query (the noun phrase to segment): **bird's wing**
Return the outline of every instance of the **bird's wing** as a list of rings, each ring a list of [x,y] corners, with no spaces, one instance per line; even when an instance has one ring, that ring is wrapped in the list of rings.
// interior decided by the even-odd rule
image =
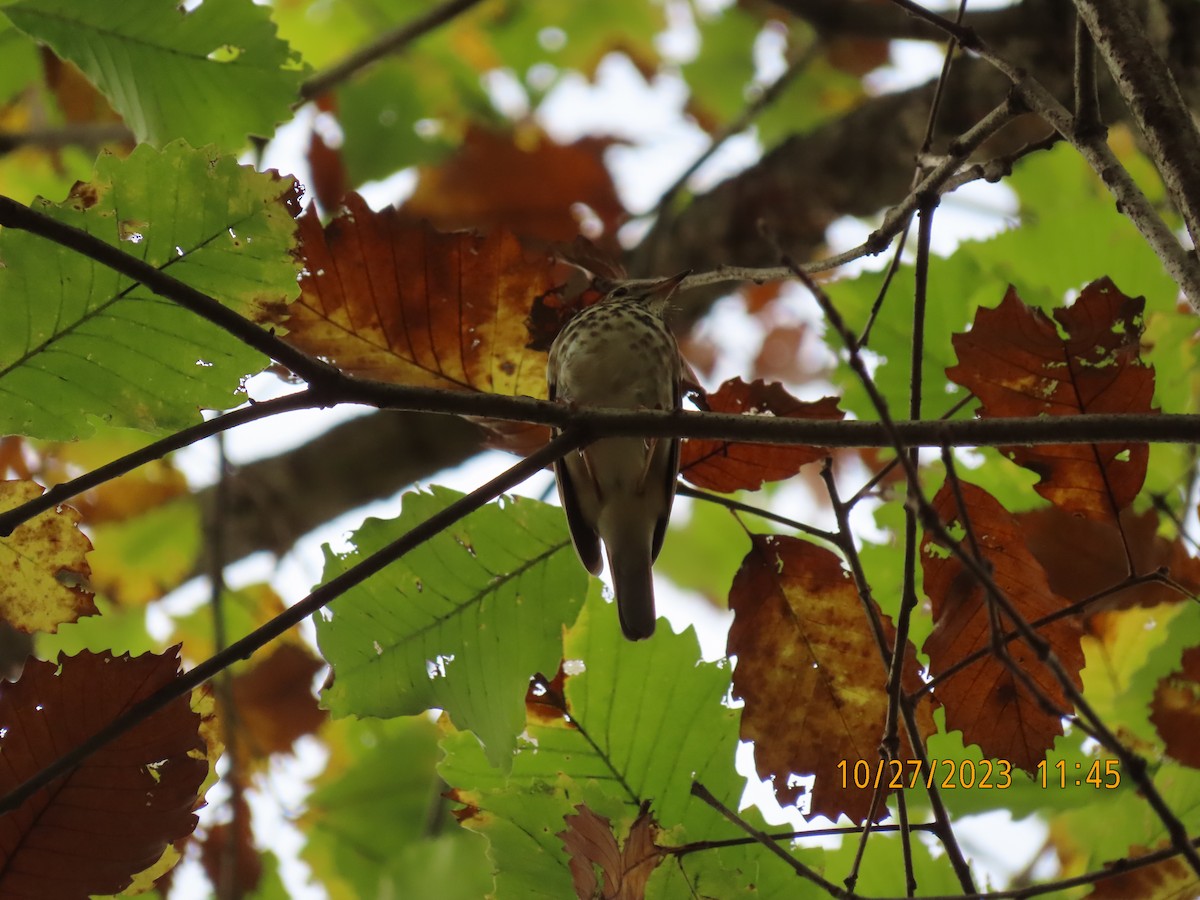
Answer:
[[[578,502],[578,493],[566,457],[561,457],[553,463],[560,501],[565,513],[572,540],[578,555],[585,569],[594,575],[598,575],[602,569],[602,560],[599,536],[583,515]],[[556,384],[550,380],[549,387],[549,400],[556,400]],[[586,467],[586,459],[580,454],[580,460]],[[567,451],[572,454],[578,451]]]

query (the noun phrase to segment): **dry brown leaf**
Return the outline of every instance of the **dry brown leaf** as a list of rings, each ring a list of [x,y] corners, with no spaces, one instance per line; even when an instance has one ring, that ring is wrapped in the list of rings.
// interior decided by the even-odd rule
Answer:
[[[512,234],[502,230],[484,238],[467,232],[441,233],[430,228],[403,224],[394,209],[372,212],[360,196],[348,195],[345,210],[323,229],[311,208],[298,222],[305,265],[299,300],[289,307],[287,340],[304,350],[329,359],[352,374],[400,384],[479,391],[508,395],[546,396],[545,353],[527,350],[526,317],[534,298],[551,288],[552,261],[547,257],[529,257]]]
[[[824,447],[759,444],[697,439],[683,441],[680,457],[681,473],[685,479],[699,487],[724,493],[740,490],[757,490],[766,481],[782,480],[797,474],[803,465],[828,457],[830,451]],[[782,385],[756,381],[748,383],[737,378],[727,381],[706,399],[711,412],[836,421],[844,419],[836,398],[827,397],[815,402],[801,401],[791,396]]]
[[[1164,861],[1140,868],[1118,873],[1096,884],[1092,892],[1088,894],[1086,900],[1128,900],[1133,897],[1139,900],[1193,900],[1200,895],[1200,880],[1184,859],[1177,856]],[[1150,849],[1133,845],[1128,853],[1131,858],[1146,855]]]
[[[577,897],[581,900],[644,900],[647,881],[667,854],[653,843],[658,830],[647,809],[643,809],[633,824],[623,846],[619,846],[608,818],[596,814],[584,804],[577,804],[577,814],[563,816],[569,827],[556,835],[563,843],[570,857],[569,864]],[[602,879],[597,877],[597,868]]]
[[[1087,285],[1074,305],[1054,311],[1057,324],[1040,311],[1024,304],[1011,286],[999,308],[978,310],[973,328],[952,338],[960,363],[946,371],[949,378],[971,390],[981,400],[981,417],[1044,416],[1157,412],[1152,407],[1155,370],[1140,359],[1143,299],[1126,297],[1106,278]],[[1147,443],[1120,443],[1002,447],[1013,460],[1041,476],[1036,491],[1064,510],[1107,521],[1132,502],[1144,483],[1148,456]]]
[[[603,159],[603,153],[614,141],[589,136],[569,145],[560,145],[533,128],[505,134],[473,126],[468,131],[458,152],[437,166],[421,168],[414,193],[400,211],[409,221],[426,220],[441,229],[474,228],[486,229],[505,228],[524,238],[569,243],[581,232],[611,249],[617,249],[616,230],[626,215]],[[581,228],[581,203],[597,218],[601,233],[589,233]]]
[[[320,708],[312,689],[313,678],[325,664],[304,646],[293,642],[281,642],[276,644],[270,654],[251,668],[235,676],[232,683],[232,698],[236,710],[238,733],[237,749],[239,753],[248,753],[255,762],[263,762],[272,755],[291,752],[294,742],[304,735],[314,733],[327,718],[327,713]]]
[[[1062,732],[1061,718],[1044,710],[1003,661],[991,654],[937,685],[935,693],[945,708],[947,729],[962,731],[965,744],[979,744],[985,757],[998,758],[1031,773]],[[984,589],[955,557],[927,532],[921,546],[925,591],[932,603],[934,628],[924,645],[935,677],[969,655],[990,645],[989,615]],[[1025,544],[1020,523],[984,489],[961,481],[967,517],[995,583],[1028,623],[1069,605],[1051,591],[1045,572]],[[1062,619],[1038,629],[1078,689],[1081,685],[1079,673],[1083,665],[1079,625],[1072,619]],[[1022,639],[1007,644],[1008,655],[1058,710],[1071,711],[1060,684]],[[932,506],[953,535],[962,531],[962,517],[949,482],[937,493]],[[1001,629],[1012,630],[1013,622],[1000,613]]]
[[[1175,759],[1192,768],[1200,768],[1200,746],[1195,739],[1200,730],[1200,647],[1192,647],[1184,652],[1179,670],[1162,679],[1157,686],[1151,705],[1150,719],[1164,743],[1166,752]]]
[[[791,537],[756,535],[730,591],[730,606],[736,616],[729,634],[727,653],[738,658],[733,677],[733,693],[746,702],[741,721],[741,739],[754,742],[757,771],[762,778],[772,780],[780,804],[794,804],[802,791],[789,783],[789,775],[816,774],[810,813],[835,820],[843,813],[856,822],[864,821],[870,812],[874,788],[858,789],[847,775],[861,759],[874,769],[879,761],[878,745],[883,736],[888,702],[886,690],[887,673],[853,581],[833,552]],[[921,685],[911,645],[904,680],[909,692]],[[920,714],[925,732],[934,730],[929,704],[923,704]],[[885,618],[888,639],[895,639]],[[876,817],[888,814],[882,807]]]
[[[1120,516],[1120,531],[1114,523],[1073,516],[1055,506],[1016,515],[1028,547],[1044,568],[1053,592],[1072,602],[1078,602],[1119,584],[1128,574],[1125,548],[1130,549],[1136,572],[1148,574],[1164,566],[1176,582],[1195,592],[1200,590],[1200,560],[1190,556],[1180,537],[1170,542],[1158,534],[1158,515],[1152,508],[1139,513],[1127,508]],[[1090,605],[1085,612],[1089,615],[1105,609],[1123,609],[1135,606],[1150,607],[1165,603],[1179,603],[1187,600],[1182,594],[1163,583],[1147,582],[1121,591]]]
[[[200,860],[218,897],[243,897],[253,894],[261,879],[263,868],[263,857],[254,843],[251,809],[242,792],[237,792],[232,801],[233,816],[230,822],[217,824],[208,829],[200,844]]]

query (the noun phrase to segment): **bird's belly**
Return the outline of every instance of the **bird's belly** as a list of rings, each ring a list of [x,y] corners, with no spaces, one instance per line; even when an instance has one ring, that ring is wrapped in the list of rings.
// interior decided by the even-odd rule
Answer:
[[[566,360],[558,376],[559,396],[582,406],[597,406],[615,408],[671,409],[674,405],[674,386],[679,378],[677,357],[674,352],[664,353],[655,348],[651,349],[622,332],[591,340],[586,353],[574,353]]]

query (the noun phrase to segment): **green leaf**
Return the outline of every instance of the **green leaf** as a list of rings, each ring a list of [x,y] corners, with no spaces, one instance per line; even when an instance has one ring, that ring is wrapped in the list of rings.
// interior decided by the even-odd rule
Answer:
[[[1128,296],[1145,295],[1148,312],[1172,310],[1179,290],[1129,219],[1113,213],[1113,199],[1098,177],[1071,147],[1062,145],[1049,152],[1030,155],[1020,162],[1007,182],[1021,198],[1021,225],[984,242],[965,242],[955,253],[969,253],[995,285],[995,306],[1010,282],[1026,303],[1050,309],[1061,305],[1065,294],[1106,274]]]
[[[38,633],[35,638],[36,655],[43,660],[56,660],[60,654],[73,656],[84,650],[117,654],[128,653],[135,656],[148,652],[161,652],[164,646],[149,635],[146,625],[146,611],[144,607],[128,608],[117,606],[105,598],[97,596],[96,603],[100,615],[86,616],[74,622],[60,625],[56,634]]]
[[[266,359],[214,325],[78,252],[10,227],[0,232],[0,296],[0,432],[58,439],[86,438],[93,430],[89,417],[148,431],[166,431],[195,424],[201,407],[221,409],[237,405],[241,379],[262,369]],[[39,200],[35,207],[55,219],[77,227],[218,298],[243,315],[255,320],[298,296],[297,261],[293,256],[295,189],[293,180],[239,166],[235,160],[175,143],[158,152],[145,144],[123,161],[104,153],[91,184],[77,186],[62,205]]]
[[[408,166],[433,163],[450,151],[453,145],[450,136],[438,134],[427,138],[420,136],[415,127],[418,120],[431,118],[431,80],[409,66],[380,65],[338,89],[338,118],[345,138],[341,150],[350,183],[356,185],[375,179],[380,179]]]
[[[497,871],[496,898],[557,898],[573,895],[564,847],[555,834],[566,826],[562,819],[581,803],[611,820],[619,839],[623,839],[645,799],[661,831],[657,843],[673,847],[690,841],[744,838],[742,832],[689,792],[695,779],[729,807],[738,807],[744,781],[734,770],[738,713],[722,704],[731,686],[728,665],[702,663],[696,637],[691,628],[679,635],[661,627],[651,640],[632,644],[621,636],[614,609],[594,589],[577,623],[568,632],[564,646],[567,662],[564,692],[570,719],[548,713],[552,701],[531,719],[509,775],[490,767],[476,741],[466,734],[451,733],[441,742],[446,755],[438,770],[454,789],[453,798],[464,804],[463,825],[486,836]],[[794,873],[762,847],[750,845],[697,853],[661,864],[649,883],[648,898],[732,897],[745,895],[752,885],[785,878],[794,887]],[[803,851],[802,858],[810,866],[820,866],[821,851]],[[760,817],[752,809],[741,813],[758,827],[764,827]]]
[[[531,676],[539,671],[556,671],[561,655],[561,628],[574,619],[584,598],[588,576],[579,564],[560,509],[521,497],[487,505],[418,547],[377,576],[332,603],[329,617],[317,619],[318,644],[334,669],[335,681],[322,700],[334,714],[385,717],[414,714],[434,707],[444,709],[458,725],[476,732],[494,766],[508,768],[517,736],[525,726],[524,696]],[[370,519],[350,538],[356,550],[339,555],[326,548],[325,581],[333,579],[463,495],[436,486],[431,493],[406,493],[400,518],[390,521]]]
[[[384,897],[438,897],[447,900],[475,900],[490,891],[492,880],[482,839],[457,827],[441,807],[446,802],[441,796],[444,786],[436,774],[438,729],[432,721],[422,717],[386,721],[345,719],[333,723],[324,731],[333,752],[329,768],[317,780],[303,823],[307,839],[302,855],[333,896]],[[432,824],[442,821],[442,833]]]
[[[957,361],[950,337],[967,326],[979,304],[999,304],[1005,287],[989,281],[968,253],[958,252],[950,258],[931,256],[926,306],[924,348],[922,363],[922,414],[925,419],[943,416],[966,392],[948,385],[945,369]],[[915,279],[913,267],[903,265],[892,280],[887,297],[871,331],[867,348],[883,359],[872,375],[894,418],[908,419]],[[829,295],[855,335],[861,335],[885,278],[885,272],[871,272],[828,286]],[[866,419],[875,420],[879,416],[858,378],[843,360],[836,369],[835,380],[845,391],[843,407]],[[830,329],[824,340],[841,359],[845,350],[837,334]],[[970,404],[954,418],[970,417]]]
[[[16,93],[26,87],[40,71],[40,63],[34,43],[6,22],[0,12],[0,103],[8,103]]]
[[[750,540],[745,529],[734,515],[719,504],[696,500],[688,504],[689,510],[686,520],[677,513],[672,517],[667,537],[655,568],[681,588],[700,592],[718,607],[724,608],[733,578],[750,547]],[[762,494],[755,498],[762,502]]]
[[[1087,807],[1070,810],[1053,818],[1051,827],[1064,851],[1071,855],[1078,854],[1078,865],[1088,868],[1126,857],[1131,846],[1152,847],[1167,839],[1166,829],[1161,819],[1134,787],[1126,772],[1122,771],[1121,787],[1130,789],[1117,791],[1095,790],[1095,802]],[[1153,773],[1152,781],[1172,811],[1182,822],[1186,831],[1192,833],[1200,823],[1200,772],[1180,765],[1166,764]]]
[[[590,76],[603,57],[610,52],[624,52],[643,70],[656,64],[659,58],[653,38],[666,27],[664,5],[643,0],[611,0],[605,3],[563,3],[558,0],[507,0],[502,4],[493,4],[492,21],[482,23],[503,64],[523,76],[534,66],[548,63],[560,69],[576,69]],[[548,29],[561,33],[561,38],[546,39]]]
[[[131,519],[100,523],[92,528],[95,548],[89,555],[94,586],[119,604],[133,606],[159,599],[167,591],[183,583],[193,571],[203,543],[200,510],[196,504],[185,498],[161,505]]]
[[[694,104],[723,123],[730,121],[743,111],[747,102],[747,92],[755,73],[753,50],[754,44],[764,25],[762,19],[739,6],[733,6],[715,15],[701,18],[697,23],[701,41],[699,53],[693,61],[682,66],[681,71],[690,88]]]
[[[248,135],[271,136],[277,123],[288,119],[304,72],[285,43],[277,38],[269,9],[247,0],[207,0],[190,12],[164,0],[125,0],[103,3],[92,0],[26,0],[4,8],[14,26],[51,47],[57,55],[76,64],[107,97],[139,139],[161,145],[180,137],[197,146],[214,143],[229,151],[242,148]]]
[[[1082,642],[1086,664],[1081,674],[1085,696],[1097,714],[1110,728],[1127,737],[1131,735],[1157,746],[1162,744],[1150,719],[1150,704],[1159,682],[1179,667],[1184,649],[1194,645],[1200,629],[1200,608],[1192,604],[1165,604],[1147,609],[1139,608],[1108,612],[1104,621],[1105,637],[1103,643],[1092,635],[1085,636]]]

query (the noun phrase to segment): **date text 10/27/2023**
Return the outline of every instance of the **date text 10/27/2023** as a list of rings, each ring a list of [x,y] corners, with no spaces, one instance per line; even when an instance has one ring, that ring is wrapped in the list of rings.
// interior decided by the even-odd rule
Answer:
[[[837,763],[842,788],[876,789],[882,786],[889,789],[914,788],[923,781],[927,787],[937,786],[944,789],[1006,789],[1013,785],[1012,764],[1004,759],[959,760],[935,759],[924,761],[915,759],[886,761],[882,759],[871,761],[861,759],[856,761],[842,760]],[[1052,763],[1045,760],[1037,764],[1034,782],[1042,788],[1090,787],[1096,789],[1116,789],[1121,783],[1120,760],[1110,758],[1085,760],[1073,763],[1062,760]]]

